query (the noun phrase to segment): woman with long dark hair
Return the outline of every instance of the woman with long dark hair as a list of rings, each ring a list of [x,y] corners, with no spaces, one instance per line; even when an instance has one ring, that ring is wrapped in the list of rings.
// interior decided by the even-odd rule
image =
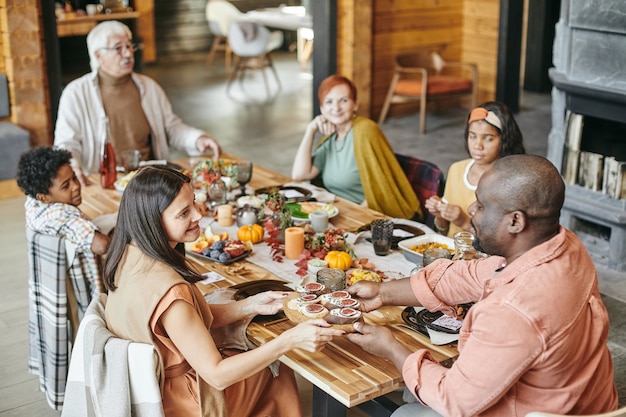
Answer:
[[[290,349],[298,348],[316,352],[335,336],[343,334],[320,319],[300,324],[261,346],[245,352],[221,348],[211,335],[211,330],[257,314],[274,314],[280,310],[287,293],[265,292],[233,303],[208,305],[194,283],[201,278],[177,248],[182,243],[196,240],[200,232],[198,224],[201,216],[194,203],[194,194],[188,177],[176,171],[165,168],[147,167],[140,170],[129,183],[122,197],[117,224],[105,268],[105,285],[109,292],[105,311],[107,326],[118,337],[155,345],[162,361],[162,397],[166,416],[301,416],[297,389],[293,372],[281,363],[277,377],[267,367]]]

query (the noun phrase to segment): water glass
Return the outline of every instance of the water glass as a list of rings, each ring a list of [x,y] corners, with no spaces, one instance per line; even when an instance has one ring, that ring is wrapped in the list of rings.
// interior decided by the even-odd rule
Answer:
[[[324,210],[317,210],[309,214],[309,218],[311,226],[316,233],[324,233],[328,228],[328,212]]]
[[[132,150],[126,150],[121,153],[122,164],[125,172],[130,172],[138,169],[140,160],[141,158],[141,154],[139,150],[134,149]]]
[[[371,222],[371,230],[372,242],[376,256],[385,256],[390,252],[392,244],[394,223],[392,220],[382,219],[378,219]]]
[[[322,284],[331,291],[338,291],[346,289],[346,276],[345,272],[340,269],[334,268],[323,268],[318,271],[316,275],[316,279],[318,283]]]
[[[442,258],[447,259],[451,259],[452,255],[449,250],[441,248],[429,248],[425,250],[424,249],[423,254],[422,260],[424,268],[425,267],[436,260]]]

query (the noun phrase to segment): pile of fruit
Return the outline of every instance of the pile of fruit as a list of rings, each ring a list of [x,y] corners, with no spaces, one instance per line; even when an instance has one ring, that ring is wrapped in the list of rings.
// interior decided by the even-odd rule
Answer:
[[[252,242],[244,242],[238,239],[230,240],[227,232],[218,234],[214,234],[207,237],[205,234],[201,234],[197,240],[189,245],[189,250],[191,251],[221,262],[225,262],[249,252],[252,248]]]

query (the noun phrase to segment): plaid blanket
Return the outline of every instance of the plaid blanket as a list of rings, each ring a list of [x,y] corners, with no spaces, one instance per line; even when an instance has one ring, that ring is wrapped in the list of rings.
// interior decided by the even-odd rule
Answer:
[[[68,300],[66,282],[71,281],[78,306],[78,319],[82,319],[90,300],[88,279],[84,277],[80,267],[74,268],[66,258],[66,248],[64,239],[35,232],[27,227],[26,232],[30,271],[29,276],[29,355],[28,368],[30,373],[38,375],[41,389],[45,394],[48,404],[54,409],[60,410],[63,404],[69,358],[69,345],[72,339],[71,328],[68,324]]]
[[[423,209],[423,219],[420,220],[429,227],[434,228],[434,217],[424,208],[426,200],[430,197],[434,195],[442,196],[445,183],[445,177],[443,172],[434,164],[414,157],[398,154],[395,155],[402,169],[405,173]]]

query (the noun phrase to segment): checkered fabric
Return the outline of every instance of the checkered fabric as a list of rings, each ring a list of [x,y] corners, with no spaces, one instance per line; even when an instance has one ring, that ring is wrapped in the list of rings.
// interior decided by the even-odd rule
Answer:
[[[434,217],[425,208],[425,203],[428,198],[434,195],[442,196],[445,184],[445,177],[443,172],[434,164],[408,155],[395,154],[412,187],[420,202],[422,209],[425,218],[420,220],[429,227],[434,228]]]
[[[71,326],[68,321],[68,301],[66,283],[69,275],[78,304],[79,320],[83,316],[91,298],[89,291],[88,279],[82,275],[82,268],[68,267],[64,238],[42,234],[27,228],[26,233],[30,271],[29,278],[29,355],[28,371],[39,376],[41,390],[45,393],[47,401],[51,408],[58,410],[62,408],[64,397],[69,358],[69,345],[71,341]]]

